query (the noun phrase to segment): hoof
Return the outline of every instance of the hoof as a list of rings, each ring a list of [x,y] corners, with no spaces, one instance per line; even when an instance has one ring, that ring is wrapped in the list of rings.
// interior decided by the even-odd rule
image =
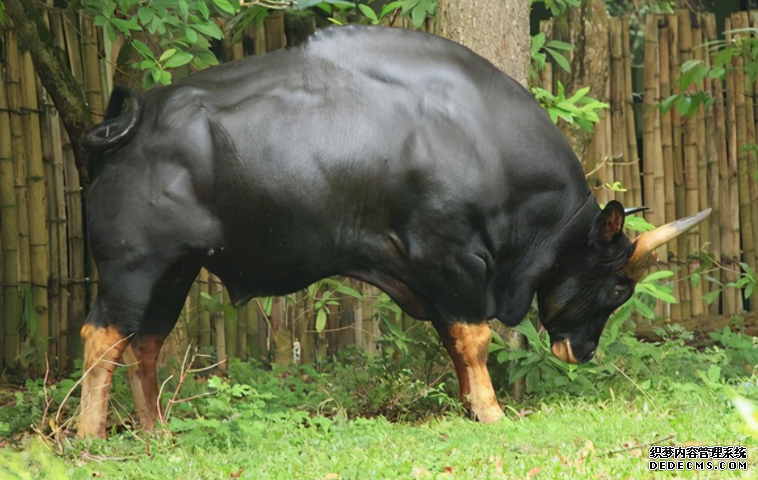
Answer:
[[[472,410],[471,413],[472,418],[480,423],[486,423],[484,424],[494,423],[500,420],[504,415],[503,410],[497,405],[496,405],[477,411]]]

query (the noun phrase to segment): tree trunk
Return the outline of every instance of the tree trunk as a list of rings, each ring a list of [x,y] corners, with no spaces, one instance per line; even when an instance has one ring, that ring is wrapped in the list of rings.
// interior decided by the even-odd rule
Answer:
[[[469,48],[487,59],[498,68],[527,87],[531,40],[529,32],[529,2],[522,0],[505,0],[487,3],[485,8],[474,0],[440,0],[437,16],[437,33]],[[492,327],[501,332],[501,336],[515,346],[526,346],[526,339],[514,330],[506,328],[499,322],[492,322]],[[514,385],[512,393],[517,399],[523,396],[524,384],[522,380]]]
[[[88,178],[86,170],[86,151],[79,140],[91,123],[85,104],[83,92],[72,74],[63,63],[60,57],[55,56],[52,42],[49,46],[41,40],[39,30],[45,28],[34,2],[26,2],[22,0],[3,0],[7,17],[12,23],[22,49],[28,51],[31,55],[36,72],[60,114],[64,126],[70,138],[82,186],[88,185]]]
[[[556,81],[561,81],[565,88],[567,96],[579,89],[588,86],[590,87],[590,96],[601,101],[607,101],[606,86],[609,74],[609,17],[604,2],[594,1],[590,3],[582,2],[581,7],[569,8],[565,16],[556,19],[553,34],[554,39],[564,41],[574,46],[573,50],[567,53],[571,68],[571,74],[556,66],[554,72]],[[561,129],[568,138],[579,159],[584,163],[594,135],[561,121]]]
[[[485,8],[474,0],[440,0],[437,18],[438,34],[464,45],[486,58],[501,70],[526,86],[530,56],[529,13],[528,2],[521,0],[506,0],[488,3]]]

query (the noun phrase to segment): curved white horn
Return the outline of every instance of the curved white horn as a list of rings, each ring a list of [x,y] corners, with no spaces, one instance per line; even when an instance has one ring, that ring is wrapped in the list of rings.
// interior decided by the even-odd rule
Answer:
[[[627,271],[633,271],[641,270],[640,267],[647,266],[646,258],[657,248],[696,226],[708,217],[713,209],[709,208],[695,215],[683,218],[644,233],[634,240],[635,249],[627,264]]]

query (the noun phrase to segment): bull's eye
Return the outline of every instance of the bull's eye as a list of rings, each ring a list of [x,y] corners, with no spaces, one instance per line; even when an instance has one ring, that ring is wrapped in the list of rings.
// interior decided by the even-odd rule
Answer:
[[[626,291],[626,287],[622,285],[616,285],[614,289],[614,295],[616,298],[620,298],[624,295]]]

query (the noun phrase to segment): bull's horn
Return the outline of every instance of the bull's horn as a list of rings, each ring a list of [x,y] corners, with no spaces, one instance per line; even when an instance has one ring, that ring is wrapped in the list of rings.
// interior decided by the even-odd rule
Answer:
[[[696,226],[708,217],[712,210],[710,208],[695,215],[683,218],[657,228],[651,231],[641,234],[635,241],[635,249],[626,267],[630,269],[641,260],[649,255],[657,248]]]
[[[636,207],[626,208],[624,209],[625,215],[631,215],[638,212],[645,211],[649,209],[649,207],[642,206],[640,207]]]

